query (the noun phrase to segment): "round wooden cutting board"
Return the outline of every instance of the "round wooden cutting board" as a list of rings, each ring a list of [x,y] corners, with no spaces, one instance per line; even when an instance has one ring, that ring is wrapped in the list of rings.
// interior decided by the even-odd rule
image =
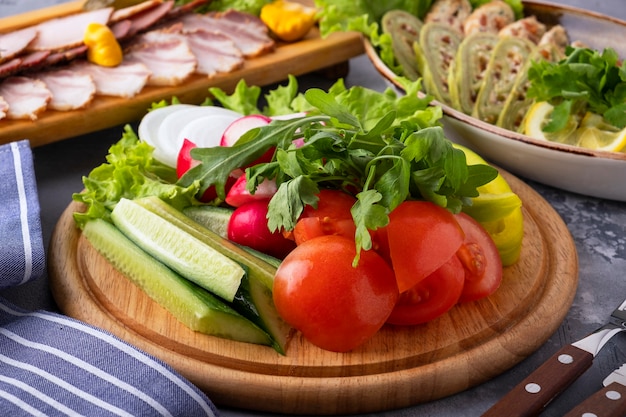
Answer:
[[[295,334],[283,357],[270,348],[226,340],[193,332],[181,324],[113,268],[88,244],[74,224],[72,213],[81,209],[77,203],[69,204],[54,230],[49,253],[49,270],[53,294],[61,310],[68,315],[104,329],[168,363],[208,394],[216,404],[285,414],[326,414],[363,413],[404,407],[450,395],[481,383],[505,371],[533,352],[554,333],[569,309],[576,291],[578,272],[576,248],[567,227],[552,207],[533,190],[517,178],[502,172],[524,204],[525,234],[521,258],[514,266],[505,268],[503,283],[495,294],[477,302],[459,305],[441,318],[422,326],[406,327],[385,326],[374,338],[357,350],[344,354],[322,351]]]

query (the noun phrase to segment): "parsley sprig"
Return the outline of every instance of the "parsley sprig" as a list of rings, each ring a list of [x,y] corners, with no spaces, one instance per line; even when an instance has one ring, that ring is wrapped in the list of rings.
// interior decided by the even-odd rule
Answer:
[[[383,93],[360,87],[345,88],[341,80],[326,92],[320,89],[310,89],[291,98],[293,103],[306,103],[307,115],[287,120],[275,120],[268,125],[248,131],[233,147],[198,148],[192,149],[191,156],[202,162],[186,173],[178,183],[183,186],[199,181],[203,190],[215,184],[219,198],[224,198],[226,181],[233,170],[252,163],[269,149],[275,148],[273,160],[246,168],[248,188],[252,193],[263,179],[275,179],[279,189],[269,203],[268,224],[271,230],[292,230],[306,205],[316,206],[318,193],[321,188],[342,189],[358,197],[352,213],[357,229],[355,240],[359,249],[370,249],[372,244],[368,231],[387,225],[389,213],[403,201],[409,199],[429,200],[456,213],[478,195],[476,188],[492,180],[498,172],[488,165],[467,165],[464,153],[451,145],[439,123],[441,108],[428,105],[432,98],[418,98],[419,83],[407,83],[405,87],[406,95],[398,96],[390,88]]]

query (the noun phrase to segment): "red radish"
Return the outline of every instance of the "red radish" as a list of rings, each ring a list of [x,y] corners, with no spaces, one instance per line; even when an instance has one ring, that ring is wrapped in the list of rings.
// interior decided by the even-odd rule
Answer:
[[[200,162],[191,157],[190,153],[193,148],[197,147],[195,143],[187,139],[183,139],[183,144],[178,154],[176,169],[178,178],[180,178],[190,169],[198,165]],[[217,198],[217,193],[214,186],[210,186],[199,199],[204,202],[209,202]],[[235,170],[230,175],[225,186],[227,194],[231,187],[243,173],[241,170]]]
[[[235,120],[225,129],[221,139],[220,146],[233,146],[239,139],[242,136],[247,132],[255,128],[265,126],[271,122],[271,118],[259,114],[244,116]]]
[[[247,132],[255,128],[264,126],[270,123],[272,119],[266,116],[259,114],[249,115],[239,118],[231,123],[225,130],[222,136],[220,144],[222,146],[232,146]],[[271,162],[275,149],[272,147],[266,151],[263,155],[248,166],[253,166],[259,163]]]
[[[264,179],[257,187],[253,195],[246,189],[247,185],[246,175],[241,175],[229,190],[224,201],[231,206],[238,207],[246,203],[257,200],[268,200],[277,192],[277,186],[274,180]]]
[[[280,231],[270,232],[267,223],[268,204],[269,200],[257,200],[245,204],[235,209],[231,216],[227,229],[228,233],[228,239],[234,242],[257,250],[270,255],[281,259],[285,257],[289,252],[295,248],[295,244],[292,240],[286,239]]]

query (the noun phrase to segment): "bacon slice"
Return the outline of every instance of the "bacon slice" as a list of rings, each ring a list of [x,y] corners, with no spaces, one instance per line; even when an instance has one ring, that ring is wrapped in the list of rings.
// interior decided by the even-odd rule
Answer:
[[[219,13],[211,13],[206,15],[194,14],[186,14],[179,19],[184,24],[183,32],[191,32],[199,30],[212,31],[219,32],[231,38],[231,39],[246,58],[259,56],[268,52],[274,49],[275,43],[272,38],[268,35],[266,26],[259,19],[254,16],[234,11]]]
[[[147,30],[153,26],[169,13],[173,8],[174,4],[174,0],[168,0],[153,8],[131,17],[131,27],[127,36],[132,36],[143,31]]]
[[[52,97],[51,93],[42,81],[20,76],[15,76],[5,79],[0,85],[0,95],[8,104],[7,118],[12,119],[26,119],[35,120],[38,118],[38,114],[46,110],[48,103]]]
[[[226,73],[242,67],[244,63],[244,58],[242,54],[230,37],[219,32],[211,32],[204,30],[197,30],[185,33],[181,33],[183,26],[180,22],[160,30],[149,31],[137,38],[136,44],[165,43],[177,40],[185,42],[189,47],[197,62],[195,73],[204,74],[210,77],[220,73]]]
[[[127,98],[131,98],[140,92],[146,85],[151,73],[147,67],[140,63],[135,63],[123,62],[116,67],[104,67],[93,64],[83,60],[72,62],[69,69],[78,73],[89,75],[95,84],[96,88],[96,95],[113,96]]]
[[[132,63],[140,63],[145,65],[150,70],[151,75],[148,81],[148,85],[164,86],[171,86],[178,85],[194,73],[197,65],[196,59],[185,41],[173,38],[163,42],[146,43],[137,45],[134,45],[125,56],[125,62]]]
[[[216,32],[211,32],[203,30],[198,30],[186,33],[187,41],[193,53],[196,57],[198,64],[196,71],[201,74],[205,74],[210,77],[214,76],[219,73],[228,73],[240,68],[244,65],[244,58],[240,50],[229,36]]]
[[[109,8],[97,9],[92,11],[79,13],[45,21],[32,27],[38,31],[38,36],[30,43],[26,49],[32,51],[57,51],[78,46],[83,43],[83,38],[86,27],[91,23],[107,24],[114,9],[110,7]]]
[[[9,111],[9,106],[2,96],[0,96],[0,120],[4,119],[7,115],[8,109]]]
[[[136,15],[159,5],[162,4],[162,0],[146,0],[144,2],[116,10],[111,14],[110,22],[114,23],[131,18]]]
[[[4,78],[14,74],[19,71],[22,62],[22,58],[15,58],[7,62],[0,64],[0,78]]]
[[[37,75],[38,79],[42,81],[52,93],[52,97],[48,105],[49,109],[64,111],[79,109],[86,107],[92,100],[96,92],[96,87],[94,82],[90,75],[80,73],[66,69],[48,71]]]
[[[0,34],[0,63],[6,62],[15,57],[26,49],[26,48],[37,36],[37,29],[30,27],[18,30],[4,34]]]

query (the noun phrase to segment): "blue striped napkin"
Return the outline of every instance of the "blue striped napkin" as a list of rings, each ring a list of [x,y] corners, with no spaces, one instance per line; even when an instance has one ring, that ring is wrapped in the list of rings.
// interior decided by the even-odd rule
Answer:
[[[68,317],[48,311],[25,311],[0,298],[0,416],[90,416],[178,416],[182,417],[219,416],[218,411],[206,395],[162,361],[140,351],[109,333]],[[39,205],[31,151],[28,140],[0,146],[0,288],[16,285],[44,276],[45,260],[39,215]]]
[[[0,288],[18,285],[42,276],[45,268],[44,248],[41,229],[39,205],[31,149],[28,141],[20,141],[0,146]]]

